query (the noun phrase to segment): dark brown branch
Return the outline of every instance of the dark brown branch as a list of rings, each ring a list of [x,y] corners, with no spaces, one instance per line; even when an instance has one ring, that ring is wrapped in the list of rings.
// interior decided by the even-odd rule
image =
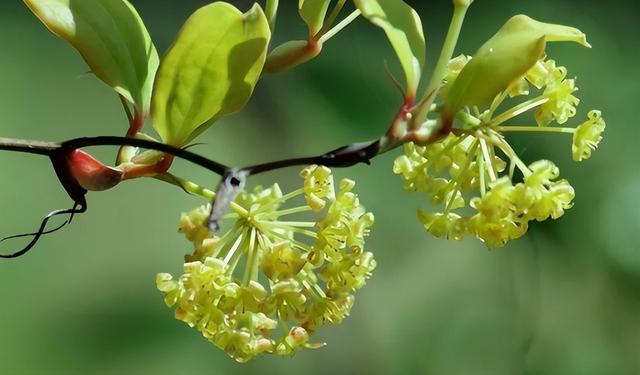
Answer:
[[[97,137],[87,137],[71,139],[60,143],[4,138],[0,138],[0,150],[2,150],[50,156],[65,154],[74,150],[87,147],[98,146],[130,146],[163,152],[184,159],[211,171],[221,176],[224,174],[228,167],[202,156],[189,151],[166,144],[142,139],[113,136],[99,136]]]
[[[255,165],[240,169],[246,171],[248,176],[293,166],[298,166],[314,164],[323,165],[329,167],[343,168],[352,166],[359,163],[364,163],[369,164],[371,159],[380,153],[380,140],[378,139],[373,141],[357,143],[345,146],[315,157],[296,158],[283,160]]]
[[[61,147],[59,143],[27,140],[7,138],[0,138],[0,150],[3,150],[41,155],[50,156],[58,149]]]

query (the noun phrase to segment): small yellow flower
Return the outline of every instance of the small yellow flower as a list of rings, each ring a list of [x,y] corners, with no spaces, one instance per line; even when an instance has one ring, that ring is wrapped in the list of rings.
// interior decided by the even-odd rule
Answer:
[[[602,134],[607,126],[601,116],[601,111],[593,110],[588,113],[588,120],[576,128],[573,137],[572,152],[573,160],[580,161],[590,158],[592,151],[596,149],[599,143],[602,139]]]
[[[454,240],[461,240],[467,233],[467,220],[459,215],[455,213],[450,212],[446,214],[442,213],[431,213],[427,214],[422,210],[418,210],[418,218],[424,226],[427,231],[436,237]]]
[[[491,183],[490,189],[484,196],[474,198],[471,202],[471,206],[478,212],[469,219],[469,229],[471,233],[491,247],[499,247],[504,245],[510,240],[519,238],[527,231],[528,225],[528,220],[518,217],[519,208],[515,206],[513,198],[514,188],[508,177],[503,177]]]
[[[559,124],[563,124],[570,118],[576,115],[576,107],[581,101],[572,94],[578,90],[573,79],[565,79],[567,72],[565,67],[556,67],[554,60],[547,60],[544,65],[548,68],[546,87],[542,95],[549,100],[541,105],[535,112],[535,116],[536,120],[540,126],[548,126],[553,120]]]
[[[194,253],[185,256],[185,261],[188,262],[204,260],[211,252],[218,238],[208,231],[205,224],[208,219],[210,207],[208,206],[203,206],[194,210],[187,214],[182,214],[180,219],[179,228],[179,232],[184,234],[187,239],[194,243]]]
[[[272,251],[265,255],[261,263],[261,271],[272,281],[287,280],[298,274],[306,262],[306,258],[302,251],[297,248],[293,247],[289,241],[283,241],[279,243],[273,244]]]
[[[442,87],[441,87],[440,91],[443,95],[447,94],[453,85],[456,79],[460,72],[472,57],[462,54],[450,60],[447,67],[447,71],[444,78]]]
[[[552,162],[545,160],[539,160],[528,166],[532,173],[524,178],[524,182],[515,186],[515,194],[513,198],[515,203],[519,208],[519,213],[522,217],[532,220],[543,221],[549,218],[557,219],[563,215],[565,210],[572,207],[572,202],[575,196],[574,190],[566,180],[553,181],[559,177],[559,170]]]
[[[316,211],[319,211],[323,209],[325,205],[325,199],[333,199],[335,192],[334,193],[333,179],[329,168],[322,166],[313,165],[302,170],[300,175],[304,180],[304,186],[305,198],[308,205]]]

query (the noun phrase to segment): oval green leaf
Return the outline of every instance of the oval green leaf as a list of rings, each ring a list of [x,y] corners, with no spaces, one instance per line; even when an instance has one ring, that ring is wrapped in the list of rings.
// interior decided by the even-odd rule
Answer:
[[[165,142],[179,147],[184,145],[208,128],[215,120],[224,115],[238,111],[247,103],[260,76],[264,65],[270,34],[268,22],[260,6],[256,4],[244,14],[230,4],[223,2],[216,2],[199,9],[187,20],[162,62],[157,75],[152,100],[152,113],[153,125]]]
[[[311,37],[316,35],[320,31],[323,26],[327,11],[332,0],[299,0],[299,4],[298,6],[300,15],[308,27],[309,31]]]
[[[564,41],[575,42],[587,47],[591,47],[586,40],[586,36],[578,29],[566,26],[540,22],[524,15],[517,15],[508,20],[498,32],[482,46],[462,70],[453,85],[446,99],[446,113],[453,114],[466,105],[480,105],[488,102],[505,89],[514,81],[527,73],[544,54],[547,42]]]
[[[406,77],[407,91],[407,96],[415,96],[425,62],[426,46],[421,20],[415,10],[401,0],[354,0],[355,4],[365,18],[384,30],[398,57]]]
[[[146,114],[149,109],[153,81],[159,64],[158,54],[139,15],[132,5],[127,0],[24,0],[25,3],[49,30],[75,47],[79,52],[95,75],[134,105],[139,113]]]

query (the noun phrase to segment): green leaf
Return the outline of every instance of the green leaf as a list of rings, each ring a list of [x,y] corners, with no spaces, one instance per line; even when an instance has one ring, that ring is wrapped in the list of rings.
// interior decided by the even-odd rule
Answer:
[[[157,52],[139,15],[127,0],[23,0],[32,11],[53,33],[67,41],[78,50],[94,74],[135,106],[139,113],[144,114],[148,113],[153,82],[159,63]]]
[[[354,0],[355,4],[365,18],[384,30],[396,53],[405,72],[408,96],[415,96],[425,62],[426,45],[421,22],[419,17],[415,10],[401,0]]]
[[[299,0],[299,14],[307,25],[311,36],[315,36],[321,29],[324,23],[327,11],[332,0]]]
[[[478,50],[471,60],[460,73],[447,96],[445,108],[447,113],[454,113],[465,105],[480,105],[488,102],[505,89],[513,82],[527,73],[544,54],[547,42],[564,41],[575,42],[587,47],[591,47],[586,41],[585,34],[578,29],[566,26],[539,22],[524,15],[517,15],[508,20],[502,28]]]
[[[215,120],[224,115],[238,111],[247,103],[260,76],[265,61],[270,35],[268,22],[260,6],[256,4],[244,14],[230,4],[223,2],[216,2],[199,9],[188,19],[162,62],[156,78],[152,101],[152,111],[153,125],[165,142],[177,146],[183,146],[209,127]]]

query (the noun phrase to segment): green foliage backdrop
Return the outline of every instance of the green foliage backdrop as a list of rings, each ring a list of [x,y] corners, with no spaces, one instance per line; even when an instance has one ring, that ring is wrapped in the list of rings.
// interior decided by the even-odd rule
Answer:
[[[401,180],[390,171],[395,153],[377,158],[372,166],[360,166],[335,174],[357,179],[362,202],[378,217],[369,245],[378,260],[378,270],[358,296],[350,320],[318,335],[330,344],[324,349],[299,353],[294,359],[261,358],[242,366],[173,318],[153,284],[157,271],[177,272],[189,244],[176,234],[178,213],[201,202],[165,186],[142,180],[88,197],[90,209],[69,228],[42,241],[28,257],[0,263],[0,374],[238,374],[242,373],[317,374],[640,374],[640,182],[637,119],[640,7],[633,1],[538,0],[477,0],[468,14],[458,52],[472,53],[511,15],[522,12],[542,21],[569,24],[585,31],[594,49],[550,46],[556,60],[577,77],[582,108],[601,108],[609,126],[600,150],[579,168],[570,168],[571,156],[566,141],[543,138],[521,150],[523,156],[556,155],[555,161],[577,190],[576,206],[557,222],[535,224],[526,237],[494,252],[474,240],[453,243],[431,238],[415,219],[415,208],[426,203],[403,192]],[[242,165],[284,157],[319,153],[344,144],[382,134],[401,100],[385,74],[382,52],[392,66],[396,58],[380,30],[359,20],[327,45],[321,58],[292,71],[262,80],[245,113],[227,118],[201,138],[196,151],[232,165]],[[20,1],[0,2],[0,136],[54,140],[83,135],[123,134],[127,122],[112,91],[84,73],[87,67],[69,46],[50,35]],[[0,236],[31,230],[46,211],[70,205],[46,159],[2,152],[0,159],[2,193],[0,197]],[[134,1],[162,54],[187,16],[206,1]],[[448,1],[413,1],[424,21],[428,47],[427,66],[432,66],[448,23],[451,7]],[[294,17],[295,7],[285,0],[277,26],[291,38],[305,36],[305,25]],[[251,183],[280,181],[287,188],[298,185],[296,169],[256,177]],[[177,164],[181,174],[214,187],[216,177],[185,163]],[[105,149],[103,155],[112,158],[113,150]],[[248,1],[235,1],[246,10]]]

